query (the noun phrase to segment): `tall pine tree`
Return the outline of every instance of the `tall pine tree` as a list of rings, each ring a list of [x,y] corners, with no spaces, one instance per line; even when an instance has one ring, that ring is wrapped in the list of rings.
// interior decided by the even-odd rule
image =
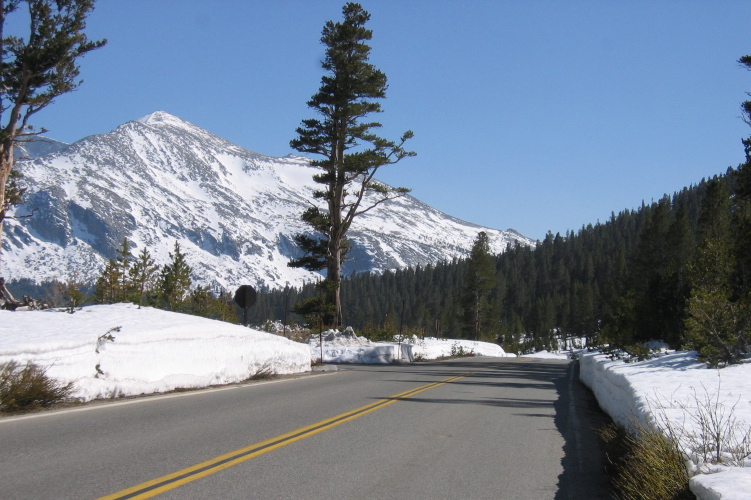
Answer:
[[[496,276],[495,261],[490,251],[489,238],[485,232],[480,232],[475,241],[472,248],[466,271],[463,292],[461,297],[462,317],[462,329],[466,337],[477,340],[489,336],[492,324],[493,312],[491,294],[496,284]]]
[[[739,291],[743,293],[751,293],[751,243],[751,137],[747,137],[743,142],[746,158],[744,163],[739,166],[737,173],[737,182],[735,202],[736,202],[735,219],[736,240],[735,251],[738,269],[738,279]],[[744,121],[751,126],[751,99],[743,102],[741,106]],[[740,58],[739,62],[749,70],[751,70],[751,54]],[[747,94],[751,97],[751,91]]]
[[[387,200],[406,194],[408,190],[404,188],[392,188],[376,181],[374,177],[380,167],[397,162],[415,153],[403,149],[404,142],[413,136],[411,132],[406,132],[398,143],[381,138],[372,131],[381,124],[366,120],[370,114],[381,112],[381,104],[375,100],[385,98],[387,83],[386,75],[369,63],[370,47],[365,43],[372,38],[372,31],[364,27],[370,16],[358,3],[347,3],[343,8],[344,22],[326,22],[320,41],[327,47],[322,66],[325,71],[319,90],[307,104],[319,114],[320,118],[306,119],[296,131],[299,136],[290,142],[291,147],[303,153],[310,153],[322,157],[310,163],[322,171],[313,178],[322,188],[313,195],[324,204],[312,207],[302,214],[302,220],[310,226],[316,235],[298,235],[295,240],[306,255],[289,264],[294,267],[304,267],[311,270],[326,270],[326,277],[321,287],[323,294],[320,310],[325,311],[325,322],[332,326],[340,326],[343,320],[340,294],[341,268],[347,249],[346,236],[354,218],[370,210]],[[376,193],[375,197],[364,198],[367,193]]]
[[[699,352],[699,357],[712,367],[737,362],[749,349],[748,329],[749,325],[748,301],[733,294],[732,277],[735,267],[730,228],[730,197],[724,181],[714,179],[708,186],[699,219],[699,244],[696,256],[689,267],[692,286],[691,295],[688,302],[687,339],[690,346]]]

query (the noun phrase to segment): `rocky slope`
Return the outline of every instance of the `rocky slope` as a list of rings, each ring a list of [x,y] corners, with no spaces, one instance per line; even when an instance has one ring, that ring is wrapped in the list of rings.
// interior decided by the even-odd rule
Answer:
[[[83,281],[93,281],[125,238],[137,253],[145,246],[160,264],[166,261],[177,240],[194,270],[194,282],[228,290],[242,283],[263,287],[298,285],[316,278],[312,272],[286,267],[289,259],[298,255],[292,236],[308,229],[299,220],[300,213],[312,202],[314,170],[303,157],[274,158],[253,153],[165,112],[157,112],[123,125],[109,133],[87,137],[68,146],[57,142],[48,154],[18,163],[28,189],[26,203],[16,208],[15,215],[25,215],[38,208],[33,217],[5,221],[1,274],[8,279],[29,278],[38,282],[53,279],[66,280],[74,276]],[[534,243],[516,232],[485,228],[450,217],[409,196],[389,202],[357,219],[349,234],[354,244],[344,274],[428,264],[467,255],[479,230],[488,232],[495,252],[501,252],[509,242]]]

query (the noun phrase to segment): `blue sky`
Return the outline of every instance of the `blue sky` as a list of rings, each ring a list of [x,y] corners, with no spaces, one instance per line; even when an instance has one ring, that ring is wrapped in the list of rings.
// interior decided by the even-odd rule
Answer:
[[[373,15],[368,27],[373,30],[371,61],[389,78],[389,89],[378,119],[384,125],[381,135],[395,140],[408,128],[416,134],[410,145],[419,155],[382,170],[378,178],[390,184],[411,188],[414,196],[444,212],[467,221],[499,229],[513,228],[532,239],[609,219],[611,213],[635,207],[738,165],[744,158],[741,141],[751,130],[741,119],[740,104],[751,90],[751,74],[736,62],[741,56],[751,54],[750,1],[635,1],[373,0],[360,2]],[[86,56],[81,64],[82,87],[38,114],[33,124],[50,129],[49,136],[68,142],[109,130],[157,110],[165,110],[255,152],[272,156],[290,155],[289,142],[301,120],[315,116],[305,103],[319,88],[324,49],[319,40],[324,21],[341,19],[342,0],[130,0],[99,2],[88,23],[89,38],[107,37],[109,45]]]

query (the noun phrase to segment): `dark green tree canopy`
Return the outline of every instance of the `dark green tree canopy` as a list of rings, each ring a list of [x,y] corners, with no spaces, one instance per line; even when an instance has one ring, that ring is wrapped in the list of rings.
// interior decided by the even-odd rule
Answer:
[[[491,334],[487,331],[492,323],[491,316],[492,309],[491,294],[496,285],[496,274],[495,259],[491,252],[488,235],[483,231],[478,234],[474,242],[468,261],[461,301],[463,312],[463,329],[466,336],[478,340],[482,338],[483,334]],[[487,336],[492,339],[492,334]]]

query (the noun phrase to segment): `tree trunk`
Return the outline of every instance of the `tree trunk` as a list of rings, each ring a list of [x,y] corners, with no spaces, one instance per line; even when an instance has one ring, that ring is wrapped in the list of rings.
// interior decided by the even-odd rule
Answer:
[[[327,279],[331,281],[332,287],[327,290],[327,303],[333,306],[334,309],[331,317],[330,326],[336,328],[342,326],[343,320],[340,296],[341,280],[341,246],[337,240],[336,245],[331,245],[338,247],[329,258],[329,263],[327,271]]]
[[[331,227],[329,237],[327,263],[327,278],[331,284],[331,288],[327,290],[327,303],[333,307],[331,326],[336,329],[341,326],[343,322],[341,302],[340,297],[342,241],[345,235],[346,229],[343,223],[343,210],[346,173],[343,166],[346,132],[346,122],[342,119],[338,124],[338,138],[333,149],[334,155],[334,174],[330,188],[331,197],[329,201],[329,214]]]
[[[333,310],[330,325],[335,328],[340,327],[343,321],[340,296],[341,274],[341,261],[343,232],[341,199],[343,199],[343,186],[336,190],[332,200],[330,213],[331,225],[331,233],[328,244],[327,269],[327,278],[330,282],[331,288],[327,289],[327,304],[332,306]]]
[[[4,144],[0,146],[0,270],[2,267],[2,254],[3,232],[4,220],[6,215],[5,202],[5,190],[11,171],[13,165],[12,161],[13,149],[12,141],[4,141]]]
[[[5,279],[0,276],[0,296],[5,300],[5,308],[14,309],[22,304],[16,300],[9,291],[6,286]]]
[[[5,194],[7,183],[14,165],[14,149],[16,137],[20,131],[18,129],[21,118],[21,110],[28,91],[28,76],[24,76],[23,80],[23,84],[20,89],[14,105],[11,110],[8,123],[0,133],[0,253],[2,249],[2,243],[3,223],[6,214],[5,203],[6,205]]]

